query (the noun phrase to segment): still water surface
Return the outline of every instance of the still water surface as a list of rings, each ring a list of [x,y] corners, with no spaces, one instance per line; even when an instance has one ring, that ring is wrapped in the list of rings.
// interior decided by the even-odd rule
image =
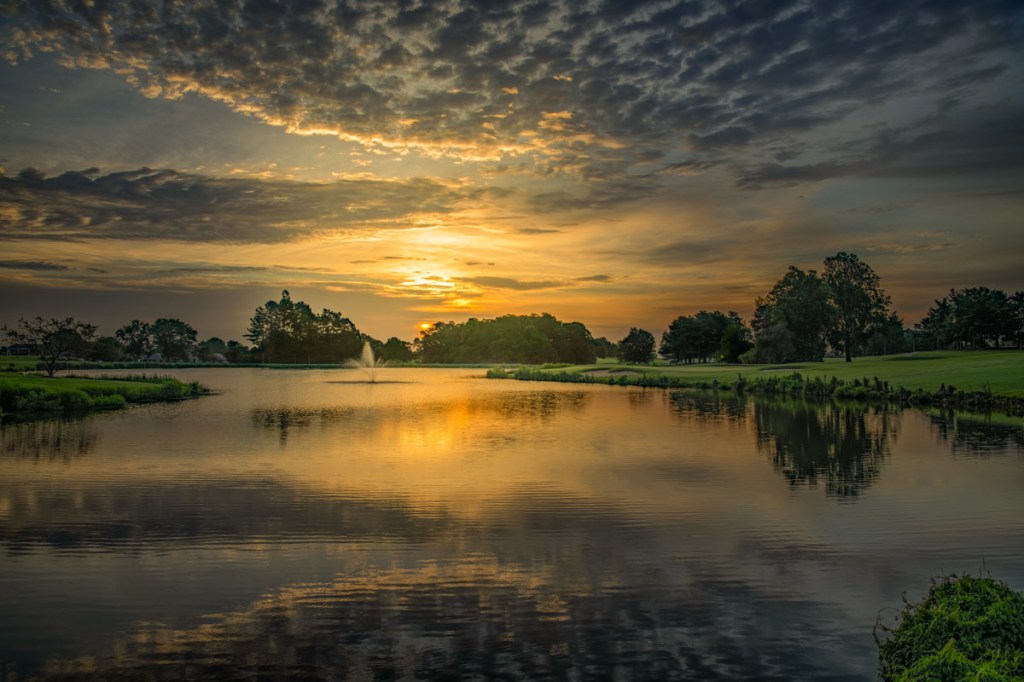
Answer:
[[[480,378],[481,370],[385,369],[371,385],[356,371],[289,371],[228,369],[174,371],[218,390],[217,395],[179,404],[139,407],[76,421],[5,425],[0,434],[0,680],[79,674],[168,679],[801,679],[874,680],[877,654],[871,631],[879,611],[922,596],[934,574],[987,571],[1024,590],[1024,440],[1019,430],[910,411],[881,411],[616,387],[495,381]]]

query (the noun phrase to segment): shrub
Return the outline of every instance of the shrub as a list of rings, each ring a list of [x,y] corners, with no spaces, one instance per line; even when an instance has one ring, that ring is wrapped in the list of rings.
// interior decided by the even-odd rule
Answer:
[[[995,579],[966,576],[949,576],[933,581],[928,596],[918,604],[908,604],[899,615],[895,629],[876,623],[876,640],[879,644],[880,672],[883,679],[900,681],[919,680],[1024,680],[1024,596]],[[883,632],[884,642],[878,635]]]

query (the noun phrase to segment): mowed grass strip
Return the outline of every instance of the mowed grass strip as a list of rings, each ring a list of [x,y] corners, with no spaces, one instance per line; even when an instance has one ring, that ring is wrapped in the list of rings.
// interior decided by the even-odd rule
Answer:
[[[1024,351],[1016,350],[994,351],[935,351],[883,356],[856,358],[851,363],[830,358],[823,362],[789,363],[782,365],[736,365],[714,364],[676,365],[623,365],[604,363],[545,369],[551,373],[601,371],[614,373],[625,370],[638,372],[648,376],[667,376],[694,383],[716,381],[731,384],[741,375],[747,380],[798,373],[805,378],[836,378],[845,381],[867,378],[885,381],[894,387],[933,392],[943,386],[965,391],[988,391],[1003,396],[1024,397]]]
[[[208,392],[197,383],[185,383],[169,377],[148,377],[140,376],[120,378],[48,377],[33,375],[0,374],[0,409],[6,415],[19,419],[45,415],[77,413],[100,409],[115,409],[130,403],[143,403],[176,401],[198,396]]]

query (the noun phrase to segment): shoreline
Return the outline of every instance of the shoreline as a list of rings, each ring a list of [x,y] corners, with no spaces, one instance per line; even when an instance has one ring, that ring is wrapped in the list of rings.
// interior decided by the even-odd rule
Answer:
[[[77,376],[49,377],[31,374],[0,374],[0,421],[5,422],[81,416],[95,412],[115,410],[134,404],[176,402],[200,397],[211,392],[197,382],[182,382],[172,377],[151,375],[135,375],[120,377],[85,377]]]

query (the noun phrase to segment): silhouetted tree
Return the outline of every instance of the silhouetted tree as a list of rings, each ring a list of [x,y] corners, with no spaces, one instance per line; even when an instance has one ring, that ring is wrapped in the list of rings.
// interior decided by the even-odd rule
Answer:
[[[596,357],[604,358],[617,357],[617,345],[605,337],[599,337],[594,339],[593,343]]]
[[[140,360],[150,355],[153,351],[152,330],[149,324],[140,320],[136,319],[118,329],[114,334],[125,353],[136,360]]]
[[[638,328],[631,328],[628,334],[618,344],[618,356],[621,361],[634,364],[645,364],[651,362],[655,356],[655,340],[653,335],[648,331]]]
[[[490,320],[470,319],[463,323],[439,322],[421,332],[414,344],[417,355],[422,362],[444,363],[518,362],[532,364],[551,362],[563,362],[582,364],[595,362],[594,340],[585,326],[577,322],[563,323],[547,313],[539,315],[508,315]]]
[[[829,289],[829,300],[834,311],[827,329],[827,337],[833,348],[842,349],[847,362],[852,362],[852,355],[877,327],[884,323],[891,300],[881,288],[878,275],[854,254],[839,251],[835,256],[825,258],[823,280]]]
[[[414,359],[414,354],[409,343],[402,340],[396,337],[390,337],[387,341],[380,345],[380,348],[375,350],[376,355],[381,359],[390,362],[408,362]]]
[[[164,359],[181,361],[188,360],[195,350],[197,335],[196,330],[186,323],[176,318],[159,318],[151,326],[154,349],[161,353]]]
[[[728,315],[728,324],[722,334],[720,349],[721,360],[728,363],[739,363],[741,356],[753,347],[749,330],[736,312],[730,311]]]
[[[59,362],[75,353],[80,353],[86,349],[96,332],[96,326],[77,320],[73,317],[44,319],[40,316],[31,320],[19,319],[17,328],[11,329],[5,325],[2,330],[6,337],[12,341],[32,346],[44,365],[47,375],[52,377],[55,373]]]
[[[757,298],[753,326],[756,361],[766,363],[798,361],[823,361],[826,345],[826,334],[831,326],[835,311],[830,301],[829,288],[813,269],[806,272],[791,265],[787,272],[764,298]]]
[[[119,341],[114,337],[108,336],[104,336],[96,339],[88,344],[84,352],[84,357],[92,361],[101,362],[114,362],[122,359],[124,354]]]
[[[957,349],[999,347],[1003,338],[1019,345],[1021,324],[1020,315],[1019,292],[1012,297],[1007,296],[1005,292],[984,287],[973,287],[956,290],[952,288],[947,296],[937,300],[917,326],[933,342],[935,349],[952,347]]]

